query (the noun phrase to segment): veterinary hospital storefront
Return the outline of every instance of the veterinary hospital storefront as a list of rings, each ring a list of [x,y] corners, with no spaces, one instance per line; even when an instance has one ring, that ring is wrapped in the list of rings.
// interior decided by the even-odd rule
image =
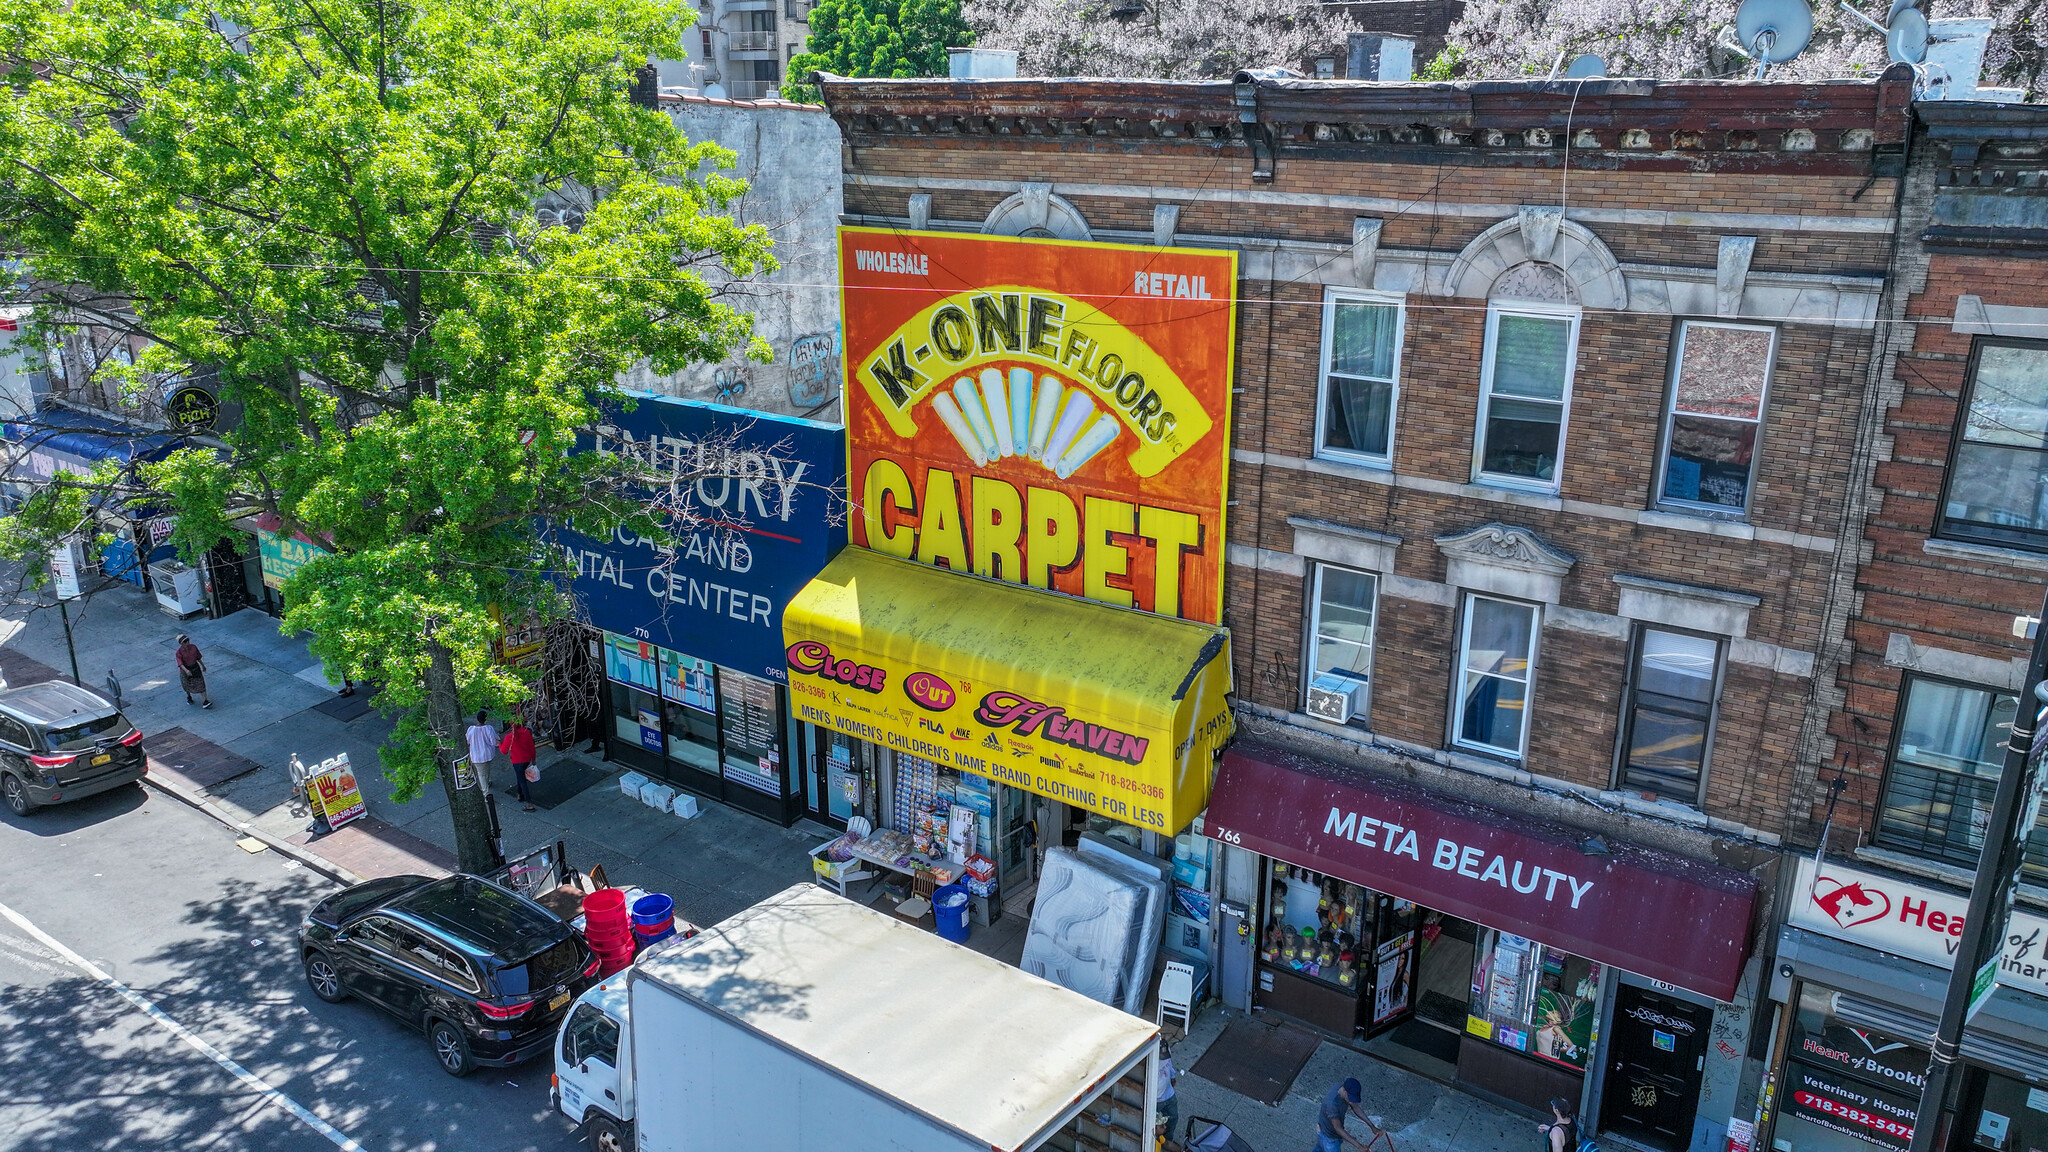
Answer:
[[[670,484],[658,495],[683,527],[671,549],[622,529],[596,539],[563,525],[553,531],[575,594],[593,626],[606,681],[602,695],[606,756],[655,780],[789,825],[803,815],[830,816],[818,748],[790,714],[781,632],[784,605],[844,543],[842,431],[831,425],[640,393],[631,411],[613,405],[581,441],[586,450],[630,456]]]

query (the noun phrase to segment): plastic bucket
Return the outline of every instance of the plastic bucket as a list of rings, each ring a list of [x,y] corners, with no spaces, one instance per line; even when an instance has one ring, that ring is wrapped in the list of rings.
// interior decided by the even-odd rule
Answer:
[[[672,922],[671,922],[657,931],[636,931],[637,940],[641,948],[676,935]]]
[[[673,901],[667,894],[651,893],[641,897],[633,903],[632,918],[636,925],[656,925],[672,919]]]
[[[585,939],[593,948],[608,944],[615,945],[628,939],[630,934],[625,928],[612,926],[586,928],[584,935]]]
[[[655,924],[635,924],[633,930],[638,936],[646,937],[673,930],[674,920],[672,915]]]
[[[935,891],[931,901],[938,935],[948,940],[964,944],[969,938],[970,897],[966,888],[958,883],[942,886]]]
[[[584,898],[583,910],[590,919],[610,919],[621,916],[625,906],[625,894],[623,890],[614,888],[605,888],[592,893]]]

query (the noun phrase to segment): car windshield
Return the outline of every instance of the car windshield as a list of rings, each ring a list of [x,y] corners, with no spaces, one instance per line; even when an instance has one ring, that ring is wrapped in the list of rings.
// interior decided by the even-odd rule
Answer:
[[[506,996],[528,995],[566,982],[578,974],[581,951],[572,937],[560,941],[519,963],[507,966],[498,972],[498,983],[502,994]]]
[[[127,721],[118,713],[61,728],[51,728],[47,734],[52,751],[79,751],[92,748],[108,733],[118,730],[124,731],[129,728]]]

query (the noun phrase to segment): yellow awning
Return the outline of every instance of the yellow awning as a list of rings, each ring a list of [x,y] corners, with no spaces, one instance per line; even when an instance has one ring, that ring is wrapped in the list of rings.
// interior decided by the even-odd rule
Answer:
[[[1216,751],[1233,731],[1226,697],[1232,686],[1227,630],[943,570],[848,546],[793,599],[782,614],[792,700],[799,718],[917,757],[1031,790],[1137,826],[1177,835],[1206,805]]]

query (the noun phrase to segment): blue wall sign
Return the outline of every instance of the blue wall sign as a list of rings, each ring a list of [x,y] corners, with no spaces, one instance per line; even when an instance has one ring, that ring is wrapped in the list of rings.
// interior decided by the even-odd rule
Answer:
[[[607,401],[597,426],[579,433],[579,449],[631,456],[671,482],[659,495],[679,510],[676,547],[666,549],[624,530],[596,539],[558,523],[548,534],[585,619],[596,627],[756,676],[787,682],[781,629],[783,607],[845,543],[845,433],[839,426],[636,392],[633,411]]]

